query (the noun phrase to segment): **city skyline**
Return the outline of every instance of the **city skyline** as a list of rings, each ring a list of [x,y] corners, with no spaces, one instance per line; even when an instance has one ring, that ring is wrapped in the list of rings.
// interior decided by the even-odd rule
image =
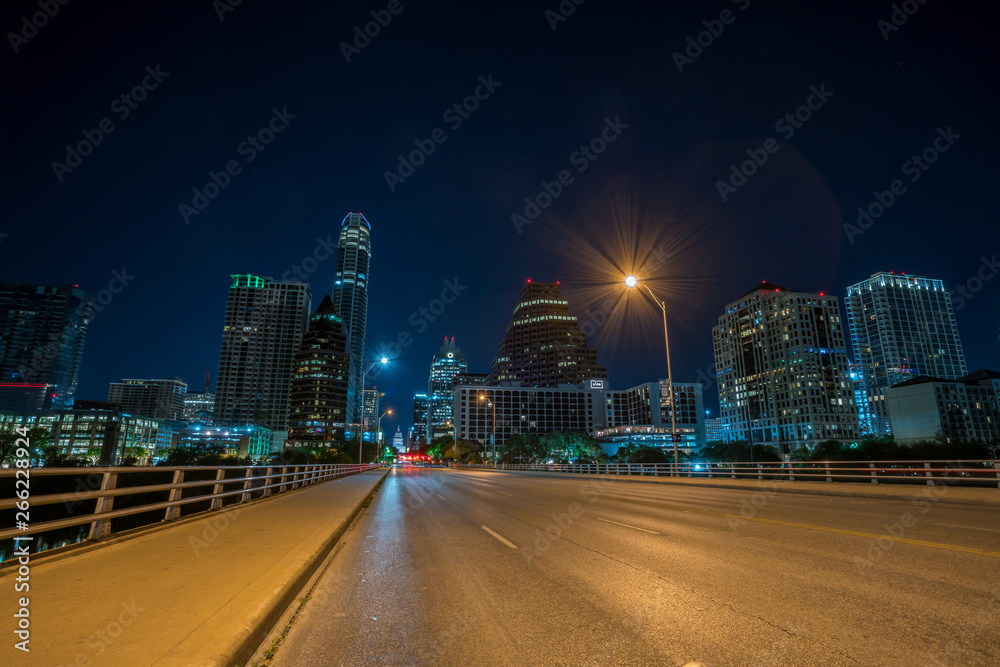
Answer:
[[[992,108],[996,96],[965,63],[983,61],[988,37],[971,7],[927,8],[886,40],[877,26],[885,8],[750,7],[690,64],[674,58],[712,17],[692,7],[582,6],[554,28],[534,4],[484,9],[486,19],[440,14],[413,4],[349,63],[337,46],[372,8],[358,4],[324,8],[295,3],[264,22],[264,9],[244,4],[221,19],[202,4],[184,2],[170,8],[126,6],[95,16],[69,7],[10,57],[20,85],[44,79],[52,85],[21,97],[6,131],[10,151],[24,160],[5,163],[0,256],[6,281],[81,286],[101,306],[88,331],[77,396],[99,400],[109,382],[125,377],[181,377],[194,384],[217,367],[219,330],[229,274],[244,273],[308,282],[317,301],[332,291],[340,219],[346,211],[363,211],[377,232],[366,337],[367,359],[394,352],[391,366],[371,372],[395,410],[382,427],[407,426],[412,397],[424,384],[427,360],[445,335],[460,340],[471,371],[487,372],[511,312],[507,308],[525,279],[561,282],[616,388],[634,386],[663,375],[655,308],[640,307],[643,327],[600,326],[602,299],[588,291],[597,268],[655,266],[666,291],[676,378],[695,382],[712,364],[711,330],[720,307],[762,280],[806,292],[835,294],[881,270],[940,278],[955,295],[956,318],[969,369],[996,367],[1000,310],[990,187],[996,167],[988,155],[990,124],[970,109]],[[138,322],[158,322],[168,299],[184,303],[174,325],[132,336]],[[95,135],[105,115],[115,127],[86,155],[68,159],[66,150]],[[532,55],[507,48],[511,34],[523,34],[537,45]],[[127,57],[108,60],[89,48],[95,39]],[[630,36],[627,52],[600,38],[610,32]],[[427,44],[424,30],[458,40]],[[715,387],[704,398],[716,417]],[[322,67],[310,64],[319,53],[332,59]],[[439,125],[446,140],[430,139]]]

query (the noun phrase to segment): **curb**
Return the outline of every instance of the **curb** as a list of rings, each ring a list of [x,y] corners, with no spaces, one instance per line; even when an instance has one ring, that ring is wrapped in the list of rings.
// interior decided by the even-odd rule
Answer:
[[[756,484],[742,483],[721,485],[707,482],[685,481],[674,481],[669,478],[657,478],[643,479],[650,476],[630,475],[606,475],[567,473],[550,473],[542,471],[521,471],[490,469],[480,469],[489,472],[515,474],[560,479],[583,479],[669,485],[675,487],[689,487],[749,491],[759,491],[760,487]],[[787,480],[772,480],[764,479],[757,482],[770,482],[776,486],[767,490],[782,493],[898,501],[911,501],[915,497],[923,494],[923,489],[931,488],[958,489],[964,488],[943,484],[931,486],[913,484],[913,493],[904,492],[879,494],[852,489],[818,488],[781,488],[781,483],[787,483]],[[995,499],[940,499],[938,503],[957,505],[1000,508],[1000,489],[991,491],[999,496]]]

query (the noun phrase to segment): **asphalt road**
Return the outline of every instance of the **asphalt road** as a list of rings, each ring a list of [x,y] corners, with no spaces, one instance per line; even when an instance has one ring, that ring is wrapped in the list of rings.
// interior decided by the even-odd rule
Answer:
[[[349,665],[993,665],[1000,664],[1000,509],[948,504],[947,488],[938,487],[912,502],[854,499],[768,492],[708,489],[445,469],[397,468],[390,473],[374,502],[350,532],[299,615],[272,663],[275,667]]]

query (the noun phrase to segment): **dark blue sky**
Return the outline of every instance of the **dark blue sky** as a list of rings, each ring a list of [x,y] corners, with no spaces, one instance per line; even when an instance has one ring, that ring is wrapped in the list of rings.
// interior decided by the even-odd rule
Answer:
[[[347,63],[340,46],[388,2],[265,2],[246,0],[219,18],[219,2],[67,3],[35,33],[21,25],[39,6],[20,0],[4,4],[4,108],[0,280],[80,285],[96,294],[122,269],[132,278],[94,320],[87,343],[78,397],[105,398],[108,382],[124,377],[179,375],[200,389],[206,369],[215,381],[229,273],[281,276],[336,233],[345,213],[360,209],[374,226],[368,343],[373,357],[405,331],[414,338],[378,382],[408,428],[412,393],[425,388],[429,362],[444,336],[454,336],[475,371],[487,371],[525,278],[561,280],[578,315],[605,301],[597,282],[617,280],[611,268],[640,267],[656,247],[671,255],[650,277],[670,305],[675,378],[694,379],[712,364],[711,329],[724,305],[763,279],[797,289],[835,293],[883,268],[943,278],[950,289],[990,276],[957,313],[969,368],[997,367],[1000,279],[988,261],[1000,248],[994,191],[997,178],[995,15],[983,3],[928,1],[885,39],[877,23],[894,12],[887,3],[767,3],[751,0],[686,3],[681,7],[587,0],[553,30],[545,11],[558,11],[559,2],[476,4],[401,0],[402,9]],[[657,310],[645,302],[641,322],[614,317],[593,339],[616,387],[625,387],[665,376]],[[391,192],[384,173],[439,127],[448,138]],[[519,233],[510,219],[565,169],[573,179],[541,216]],[[863,234],[849,239],[843,227],[898,178],[907,188]],[[177,209],[233,159],[241,169],[189,224]],[[115,128],[70,172],[56,174],[52,164],[108,118]],[[717,183],[752,153],[760,157],[769,137],[778,140],[757,172],[723,201]],[[467,289],[423,332],[409,318],[455,279]],[[959,136],[914,183],[903,165],[949,127]],[[269,124],[276,108],[295,116],[251,162],[242,142]],[[458,127],[444,113],[491,76],[499,84]],[[617,118],[620,134],[593,160],[572,156]],[[332,283],[333,259],[319,263],[308,279],[317,305]],[[721,32],[679,71],[675,59],[707,26]],[[810,100],[811,86],[826,91],[797,129],[775,123]],[[114,101],[145,80],[150,89],[132,109]],[[9,33],[23,31],[31,37],[13,48]],[[718,409],[713,390],[705,405]]]

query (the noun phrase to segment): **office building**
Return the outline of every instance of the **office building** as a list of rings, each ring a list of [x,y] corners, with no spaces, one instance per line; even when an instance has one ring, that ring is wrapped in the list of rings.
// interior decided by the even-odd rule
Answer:
[[[350,370],[348,387],[347,424],[361,423],[360,418],[365,358],[365,343],[371,251],[371,225],[362,214],[350,212],[342,221],[338,245],[335,281],[331,297],[335,311],[343,320],[346,332],[350,357]]]
[[[898,444],[929,440],[1000,442],[1000,372],[982,369],[956,379],[949,379],[921,376],[887,388],[885,392],[885,401],[894,439]]]
[[[385,395],[375,387],[364,389],[362,400],[361,424],[363,437],[367,441],[376,441],[381,438],[381,434],[376,434],[379,418],[382,413],[380,411],[380,398]]]
[[[467,372],[467,362],[459,347],[455,344],[453,336],[450,340],[446,337],[442,346],[432,359],[428,383],[428,410],[426,424],[428,443],[440,438],[453,432],[452,426],[455,379]]]
[[[607,372],[604,366],[597,363],[596,350],[587,344],[587,335],[579,329],[577,318],[570,311],[568,301],[560,296],[560,283],[537,283],[529,280],[524,287],[493,362],[488,384],[493,385],[515,382],[522,386],[553,387],[565,384],[577,384],[592,379],[607,379]]]
[[[721,442],[724,440],[725,422],[722,418],[705,418],[705,433],[707,442]]]
[[[110,383],[107,402],[121,404],[123,412],[157,419],[180,420],[184,419],[187,384],[180,378],[175,377],[168,379],[124,379],[119,382]]]
[[[185,395],[184,402],[184,407],[183,420],[207,425],[212,424],[214,409],[214,395],[210,392],[189,392]]]
[[[189,425],[179,431],[176,448],[193,450],[202,454],[216,453],[226,456],[250,457],[254,459],[266,458],[271,452],[273,432],[265,427],[253,426],[222,427],[209,425]]]
[[[949,379],[955,379],[968,373],[950,297],[941,280],[891,272],[880,272],[848,288],[846,306],[855,358],[866,403],[863,407],[869,422],[866,428],[876,435],[892,433],[884,392],[888,387],[922,376]]]
[[[0,408],[21,410],[51,408],[72,409],[88,327],[94,313],[94,298],[76,286],[25,285],[14,283],[2,283],[0,287]]]
[[[741,441],[774,446],[782,455],[829,440],[848,442],[859,438],[858,419],[838,302],[835,296],[799,292],[764,282],[727,305],[718,325],[713,328],[713,340],[722,418],[725,422],[724,441]]]
[[[416,449],[428,443],[427,436],[427,423],[429,408],[429,400],[427,394],[415,394],[413,401],[413,422],[411,442],[409,444],[410,449]]]
[[[606,415],[602,426],[596,429],[595,436],[608,441],[629,441],[642,442],[650,446],[672,447],[674,428],[679,448],[690,451],[702,448],[706,445],[705,424],[701,383],[673,382],[673,388],[676,399],[676,415],[673,425],[671,421],[671,404],[669,384],[666,380],[644,384],[627,390],[604,390]],[[629,436],[643,434],[643,438]]]
[[[219,425],[237,426],[256,425],[283,432],[288,428],[289,395],[296,356],[307,328],[311,304],[311,294],[308,284],[289,281],[275,281],[270,278],[244,274],[233,275],[229,292],[216,385],[214,422]]]
[[[342,318],[336,313],[330,298],[326,295],[311,320],[296,357],[291,384],[289,421],[289,438],[285,446],[327,445],[337,436],[343,436],[346,428],[347,400],[350,366],[350,358],[347,346],[347,336]]]

